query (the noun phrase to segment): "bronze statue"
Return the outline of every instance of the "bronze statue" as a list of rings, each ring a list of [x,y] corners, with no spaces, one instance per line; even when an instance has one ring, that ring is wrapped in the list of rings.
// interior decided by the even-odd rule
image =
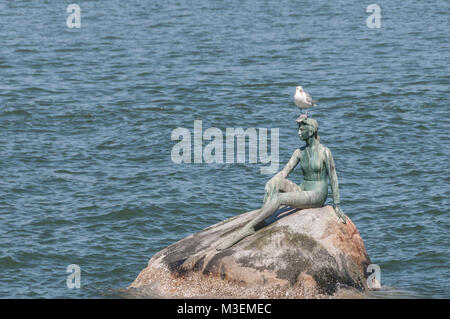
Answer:
[[[221,241],[216,247],[217,250],[222,250],[230,247],[244,238],[256,232],[255,227],[261,224],[264,220],[275,212],[283,205],[301,209],[310,208],[322,207],[326,200],[328,195],[328,183],[327,178],[329,176],[333,195],[334,208],[337,215],[343,223],[346,223],[346,218],[339,206],[340,202],[337,176],[334,161],[330,150],[319,142],[318,129],[318,123],[315,119],[309,118],[305,115],[301,115],[297,118],[298,128],[298,134],[301,139],[306,142],[306,145],[295,150],[286,166],[266,183],[263,204],[258,215],[244,226]],[[293,182],[288,180],[287,177],[293,170],[300,161],[301,168],[304,178],[300,186]]]

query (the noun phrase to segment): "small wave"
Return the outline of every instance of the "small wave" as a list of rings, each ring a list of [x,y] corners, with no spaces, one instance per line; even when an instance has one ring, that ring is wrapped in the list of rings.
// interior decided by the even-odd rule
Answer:
[[[137,208],[126,208],[118,210],[117,210],[100,215],[90,216],[87,217],[87,219],[92,219],[96,221],[113,220],[129,220],[137,217],[144,216],[147,212],[143,210],[145,209]]]
[[[45,218],[38,221],[36,221],[30,224],[32,226],[53,226],[51,227],[60,226],[72,225],[76,224],[75,222],[70,220],[64,219],[49,218]]]
[[[17,53],[39,53],[39,51],[35,49],[15,49],[14,52]]]
[[[79,175],[83,175],[87,173],[85,172],[79,172],[71,171],[63,169],[59,170],[53,171],[58,174],[64,174]]]
[[[27,117],[32,115],[32,114],[24,110],[20,109],[4,109],[0,114],[0,116],[11,116],[16,115],[23,116],[27,116]]]
[[[33,87],[28,87],[23,89],[23,91],[30,92],[42,92],[56,94],[61,94],[64,92],[58,91],[54,91],[40,87],[31,86]]]
[[[109,35],[102,37],[101,40],[119,40],[122,38],[112,35]]]
[[[20,266],[20,262],[11,256],[7,255],[7,256],[0,257],[0,265],[1,267],[5,267],[9,268],[18,267]]]
[[[417,298],[418,296],[417,294],[410,291],[395,288],[387,286],[382,286],[380,289],[367,292],[366,296],[371,299],[396,299],[403,298],[401,299],[408,298]]]

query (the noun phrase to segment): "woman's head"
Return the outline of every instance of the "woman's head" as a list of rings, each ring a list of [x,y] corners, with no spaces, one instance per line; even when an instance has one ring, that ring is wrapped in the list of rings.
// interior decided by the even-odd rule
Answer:
[[[317,139],[319,138],[318,135],[318,129],[319,125],[317,121],[316,120],[311,118],[307,118],[300,116],[297,120],[298,126],[299,124],[298,133],[299,137],[303,140],[306,140],[313,136]]]

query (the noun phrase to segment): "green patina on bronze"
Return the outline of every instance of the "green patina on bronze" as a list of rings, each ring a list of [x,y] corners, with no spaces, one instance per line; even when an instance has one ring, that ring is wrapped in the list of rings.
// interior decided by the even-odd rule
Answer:
[[[305,145],[295,150],[289,161],[284,168],[268,181],[265,186],[265,193],[262,208],[257,216],[240,229],[225,238],[217,244],[216,249],[222,250],[230,247],[244,238],[255,233],[257,225],[261,225],[265,219],[270,216],[283,205],[301,209],[322,207],[326,200],[328,195],[328,177],[330,181],[332,192],[335,212],[342,222],[346,224],[346,218],[339,205],[340,201],[339,195],[338,182],[334,161],[330,150],[321,144],[318,134],[319,123],[314,119],[302,115],[297,119],[298,127],[298,134],[301,140],[305,141]],[[303,174],[303,181],[299,186],[286,178],[299,163]]]

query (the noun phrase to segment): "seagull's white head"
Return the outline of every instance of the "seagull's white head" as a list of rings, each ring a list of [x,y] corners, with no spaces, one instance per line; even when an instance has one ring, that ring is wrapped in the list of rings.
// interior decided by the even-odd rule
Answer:
[[[303,90],[302,86],[297,86],[296,89],[296,91],[303,92]]]

